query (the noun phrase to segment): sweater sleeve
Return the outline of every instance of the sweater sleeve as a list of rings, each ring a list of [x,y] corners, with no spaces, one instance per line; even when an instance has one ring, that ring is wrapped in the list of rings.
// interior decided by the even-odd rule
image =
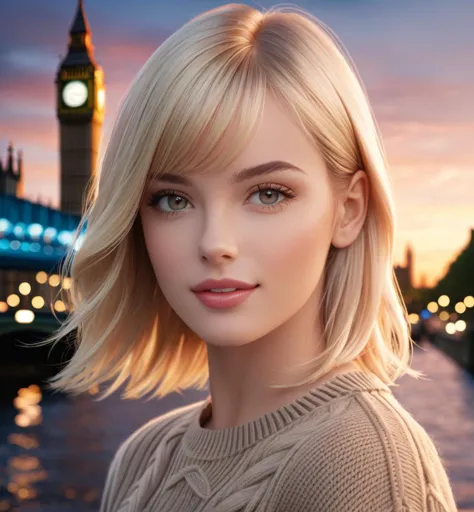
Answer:
[[[294,451],[284,470],[280,473],[279,484],[270,500],[272,512],[286,512],[290,510],[303,510],[307,512],[338,512],[342,511],[365,512],[458,512],[448,478],[433,443],[421,427],[413,430],[399,418],[392,417],[392,423],[385,423],[382,417],[360,415],[356,413],[340,417],[338,422],[328,422],[325,427],[306,437]]]
[[[104,488],[103,488],[100,512],[113,512],[113,505],[116,500],[114,499],[119,487],[120,471],[124,457],[125,443],[123,443],[116,452],[109,466]]]
[[[192,413],[196,407],[200,407],[203,401],[177,408],[168,412],[149,421],[134,432],[120,444],[109,466],[104,487],[102,493],[100,512],[117,512],[120,506],[128,497],[136,483],[142,478],[159,446],[166,435],[171,432],[174,425],[179,425],[180,421],[187,423],[188,413]]]
[[[100,512],[115,512],[123,501],[127,496],[135,482],[137,482],[145,471],[150,458],[156,450],[170,422],[166,421],[167,415],[153,419],[138,429],[122,442],[116,452],[109,466],[104,487],[102,493]]]

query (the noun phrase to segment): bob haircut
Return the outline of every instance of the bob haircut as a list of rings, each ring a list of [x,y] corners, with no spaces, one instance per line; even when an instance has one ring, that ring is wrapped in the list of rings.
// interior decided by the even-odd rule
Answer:
[[[417,378],[423,375],[409,367],[413,343],[407,311],[393,270],[395,215],[388,167],[380,136],[362,82],[338,38],[322,22],[301,9],[276,7],[264,12],[243,4],[229,4],[206,12],[189,21],[160,45],[136,76],[121,105],[105,153],[100,153],[98,169],[90,183],[84,205],[84,213],[60,273],[72,276],[66,300],[71,312],[57,332],[40,344],[57,343],[73,333],[75,353],[65,367],[47,382],[51,389],[79,394],[108,382],[100,402],[127,381],[122,398],[161,397],[193,386],[203,390],[209,377],[206,344],[172,309],[161,291],[149,259],[138,212],[149,179],[166,171],[178,174],[214,172],[229,164],[247,144],[262,114],[266,93],[272,92],[323,154],[334,190],[344,190],[359,168],[368,174],[370,195],[366,219],[360,234],[350,246],[340,249],[330,246],[324,272],[324,291],[320,311],[324,324],[324,353],[309,362],[312,374],[296,385],[319,379],[335,367],[353,361],[362,371],[371,371],[390,386],[404,373]],[[87,230],[80,246],[73,248],[87,222]],[[287,384],[276,384],[272,388],[292,388]]]

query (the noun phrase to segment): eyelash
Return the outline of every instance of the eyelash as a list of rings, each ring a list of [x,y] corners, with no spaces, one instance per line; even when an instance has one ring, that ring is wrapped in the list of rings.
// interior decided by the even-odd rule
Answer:
[[[263,205],[264,209],[269,209],[273,211],[282,210],[296,195],[288,188],[281,185],[268,183],[259,185],[249,192],[249,198],[253,195],[258,192],[269,190],[274,190],[280,192],[285,198],[284,200],[272,205]],[[162,197],[173,196],[181,197],[187,201],[190,201],[185,195],[175,190],[165,189],[154,193],[149,197],[148,206],[152,207],[156,207]],[[185,209],[181,210],[169,211],[169,212],[157,209],[158,213],[167,217],[176,215],[186,210]]]

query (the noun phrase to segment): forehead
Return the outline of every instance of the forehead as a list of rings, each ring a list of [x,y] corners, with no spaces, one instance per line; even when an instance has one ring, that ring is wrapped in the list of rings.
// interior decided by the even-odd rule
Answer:
[[[312,160],[318,164],[323,164],[323,158],[315,141],[311,140],[304,130],[293,112],[290,112],[288,108],[270,93],[266,98],[260,121],[253,136],[237,157],[234,163],[239,168],[244,167],[247,160],[280,160],[292,162],[296,164]]]
[[[288,112],[274,96],[269,94],[266,98],[260,119],[255,126],[252,134],[247,143],[243,145],[232,161],[225,164],[200,168],[191,166],[173,171],[165,172],[155,176],[153,180],[164,181],[177,184],[190,185],[200,175],[218,175],[233,184],[241,183],[254,177],[289,169],[303,172],[305,167],[317,167],[322,169],[325,165],[322,155],[316,145],[302,129],[294,114]],[[226,136],[215,150],[215,160],[219,161],[218,153],[230,152],[237,142],[233,133],[229,131]]]
[[[264,176],[272,173],[290,170],[296,171],[305,174],[304,170],[290,162],[280,161],[269,161],[247,167],[239,171],[233,172],[230,178],[231,184],[237,184],[242,183],[255,177]],[[192,182],[188,176],[184,175],[179,175],[171,173],[165,173],[154,178],[154,181],[162,181],[182,185],[191,186]]]

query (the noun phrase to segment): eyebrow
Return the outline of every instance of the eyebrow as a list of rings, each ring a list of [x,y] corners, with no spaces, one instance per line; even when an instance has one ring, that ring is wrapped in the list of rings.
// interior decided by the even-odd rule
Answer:
[[[247,168],[233,174],[231,181],[232,184],[237,184],[255,177],[275,172],[278,172],[288,170],[300,172],[307,174],[302,169],[290,163],[283,161],[271,161]],[[183,176],[170,173],[165,173],[155,177],[153,181],[164,181],[176,184],[191,186],[191,181]]]

